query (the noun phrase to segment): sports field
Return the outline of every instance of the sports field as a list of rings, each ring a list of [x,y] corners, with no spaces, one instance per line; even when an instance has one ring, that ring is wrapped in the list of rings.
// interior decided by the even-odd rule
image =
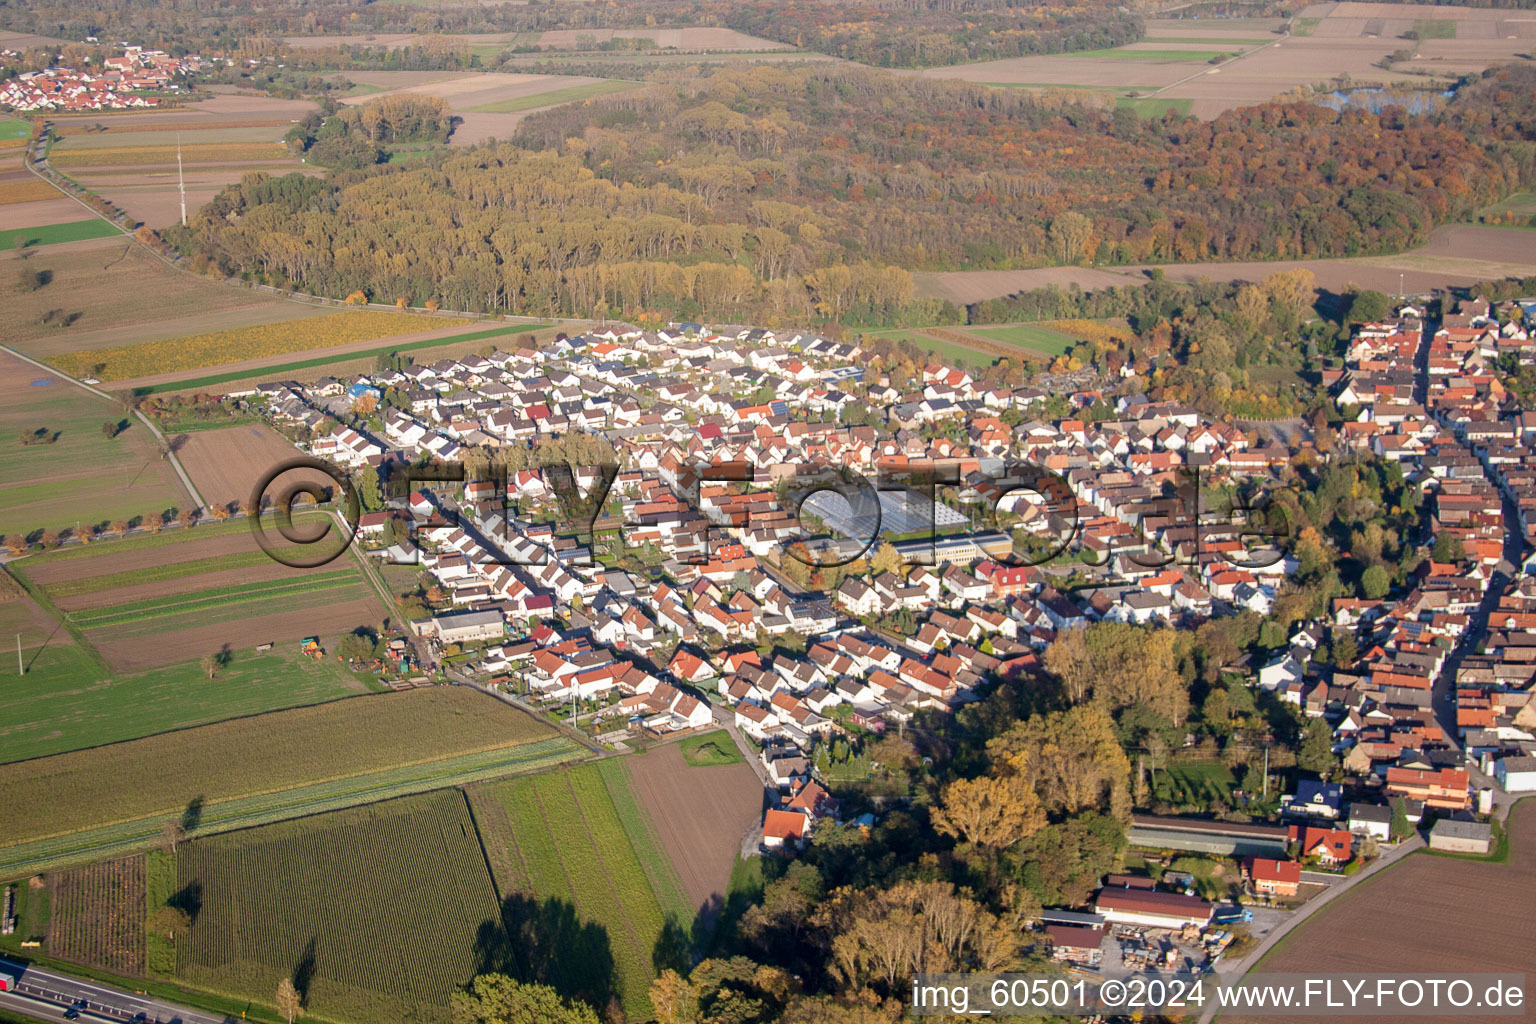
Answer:
[[[471,979],[481,962],[482,937],[496,929],[500,909],[462,792],[447,790],[191,842],[177,849],[177,881],[181,891],[200,894],[193,927],[177,951],[177,979],[197,987],[270,1005],[279,978],[292,979],[305,1002],[305,1017],[365,1024],[448,1021],[449,994]]]
[[[507,914],[503,955],[540,961],[545,982],[602,1006],[615,994],[632,1021],[652,1018],[647,989],[655,973],[654,955],[670,917],[678,955],[688,963],[687,932],[694,916],[679,882],[645,814],[635,801],[624,764],[616,759],[559,772],[471,788],[470,801]],[[576,925],[574,936],[551,935],[550,923],[564,919]]]
[[[116,405],[0,351],[0,533],[9,535],[62,530],[184,506],[190,501],[147,428]],[[112,423],[112,437],[102,428]]]
[[[583,749],[534,718],[474,690],[447,687],[365,696],[194,728],[163,735],[0,766],[0,785],[9,795],[0,810],[0,878],[138,849],[158,841],[166,819],[180,816],[194,799],[202,800],[201,831],[215,833],[477,780],[536,770],[584,755]]]

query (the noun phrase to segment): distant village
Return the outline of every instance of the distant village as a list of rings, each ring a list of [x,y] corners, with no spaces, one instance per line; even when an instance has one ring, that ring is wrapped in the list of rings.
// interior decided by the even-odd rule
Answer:
[[[1268,614],[1298,564],[1291,554],[1256,560],[1241,522],[1195,522],[1176,494],[1182,472],[1198,468],[1211,487],[1260,485],[1275,479],[1309,441],[1264,439],[1122,385],[1110,397],[1090,386],[1064,395],[1070,409],[1113,408],[1108,418],[1045,418],[1046,390],[991,386],[939,362],[921,368],[920,389],[903,391],[867,368],[868,352],[807,333],[686,326],[654,331],[615,327],[549,344],[306,384],[275,380],[241,396],[313,454],[352,469],[511,454],[506,503],[490,480],[420,486],[361,517],[359,540],[374,557],[428,573],[438,600],[411,628],[453,678],[498,687],[609,742],[731,725],[773,800],[759,836],[763,848],[791,852],[840,811],[827,786],[828,749],[841,738],[904,729],[918,711],[956,711],[991,680],[1029,680],[1061,632],[1101,621],[1188,627],[1245,610]],[[1327,725],[1343,777],[1301,782],[1280,798],[1280,821],[1136,814],[1132,845],[1237,858],[1253,906],[1280,905],[1403,838],[1400,824],[1434,820],[1429,845],[1450,851],[1488,852],[1493,791],[1536,792],[1536,564],[1504,566],[1506,532],[1536,538],[1536,412],[1501,418],[1509,400],[1491,366],[1502,357],[1536,365],[1524,311],[1468,301],[1429,332],[1420,308],[1404,306],[1391,321],[1356,325],[1345,369],[1325,371],[1325,384],[1348,415],[1333,452],[1392,460],[1422,493],[1434,537],[1454,537],[1455,559],[1427,561],[1398,591],[1380,599],[1336,598],[1327,617],[1299,623],[1270,655],[1233,666],[1251,688]],[[1231,934],[1217,927],[1252,915],[1207,901],[1172,874],[1173,885],[1111,876],[1089,910],[1047,910],[1045,923],[1059,960],[1098,964],[1109,949],[1124,962],[1217,958]],[[781,488],[825,464],[874,474],[943,466],[957,482],[945,495],[880,494],[885,522],[936,522],[936,539],[894,543],[895,563],[871,546],[853,566],[807,579],[786,551],[804,528],[781,504]],[[620,465],[588,538],[559,529],[554,480],[529,454],[532,441],[605,438]],[[1070,486],[1077,557],[1032,566],[1012,557],[1061,533],[1064,513],[1007,472],[1016,461],[1047,468]],[[1359,651],[1346,665],[1317,655],[1342,630]],[[840,412],[853,404],[881,411],[879,425],[843,425]],[[739,480],[705,480],[708,467],[747,466]],[[601,474],[577,465],[572,481],[590,495]],[[1490,609],[1486,636],[1467,641],[1479,605]],[[979,513],[1011,495],[1021,495],[996,522]]]
[[[180,79],[206,67],[203,59],[195,55],[173,57],[163,51],[124,45],[122,55],[103,59],[99,68],[52,67],[34,71],[24,71],[0,85],[0,105],[19,111],[79,112],[156,107],[161,97],[144,93],[179,91]]]

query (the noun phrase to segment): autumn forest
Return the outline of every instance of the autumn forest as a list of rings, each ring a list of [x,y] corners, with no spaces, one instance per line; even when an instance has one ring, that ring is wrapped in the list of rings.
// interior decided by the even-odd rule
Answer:
[[[1269,104],[1232,111],[1209,123],[1174,117],[1154,119],[1009,91],[850,69],[756,67],[663,81],[634,94],[561,107],[526,118],[513,141],[442,152],[425,161],[335,172],[328,180],[250,176],[220,196],[170,240],[208,267],[337,297],[360,289],[375,300],[439,298],[446,308],[579,314],[665,309],[685,318],[838,319],[851,323],[934,322],[963,314],[915,299],[909,271],[1346,256],[1400,250],[1422,242],[1433,225],[1460,218],[1531,181],[1536,168],[1530,113],[1536,104],[1536,68],[1503,68],[1466,87],[1438,114],[1339,112],[1307,103]]]

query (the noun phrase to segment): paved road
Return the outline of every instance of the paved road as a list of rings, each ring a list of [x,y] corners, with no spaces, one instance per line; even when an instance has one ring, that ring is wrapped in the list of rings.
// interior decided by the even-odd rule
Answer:
[[[236,1018],[196,1010],[91,981],[77,979],[56,971],[27,967],[14,993],[0,993],[0,1005],[11,1011],[49,1021],[64,1019],[64,1010],[71,1006],[80,1008],[80,1020],[139,1021],[165,1024],[224,1024]],[[21,965],[9,960],[1,961],[8,969],[19,969]]]

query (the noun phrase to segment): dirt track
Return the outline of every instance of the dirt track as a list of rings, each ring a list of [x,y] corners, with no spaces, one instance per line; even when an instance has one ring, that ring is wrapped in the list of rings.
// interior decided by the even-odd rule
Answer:
[[[724,899],[734,864],[739,856],[742,836],[760,820],[762,789],[748,764],[698,767],[688,766],[677,743],[669,743],[626,761],[636,797],[644,804],[692,904],[700,909]]]

